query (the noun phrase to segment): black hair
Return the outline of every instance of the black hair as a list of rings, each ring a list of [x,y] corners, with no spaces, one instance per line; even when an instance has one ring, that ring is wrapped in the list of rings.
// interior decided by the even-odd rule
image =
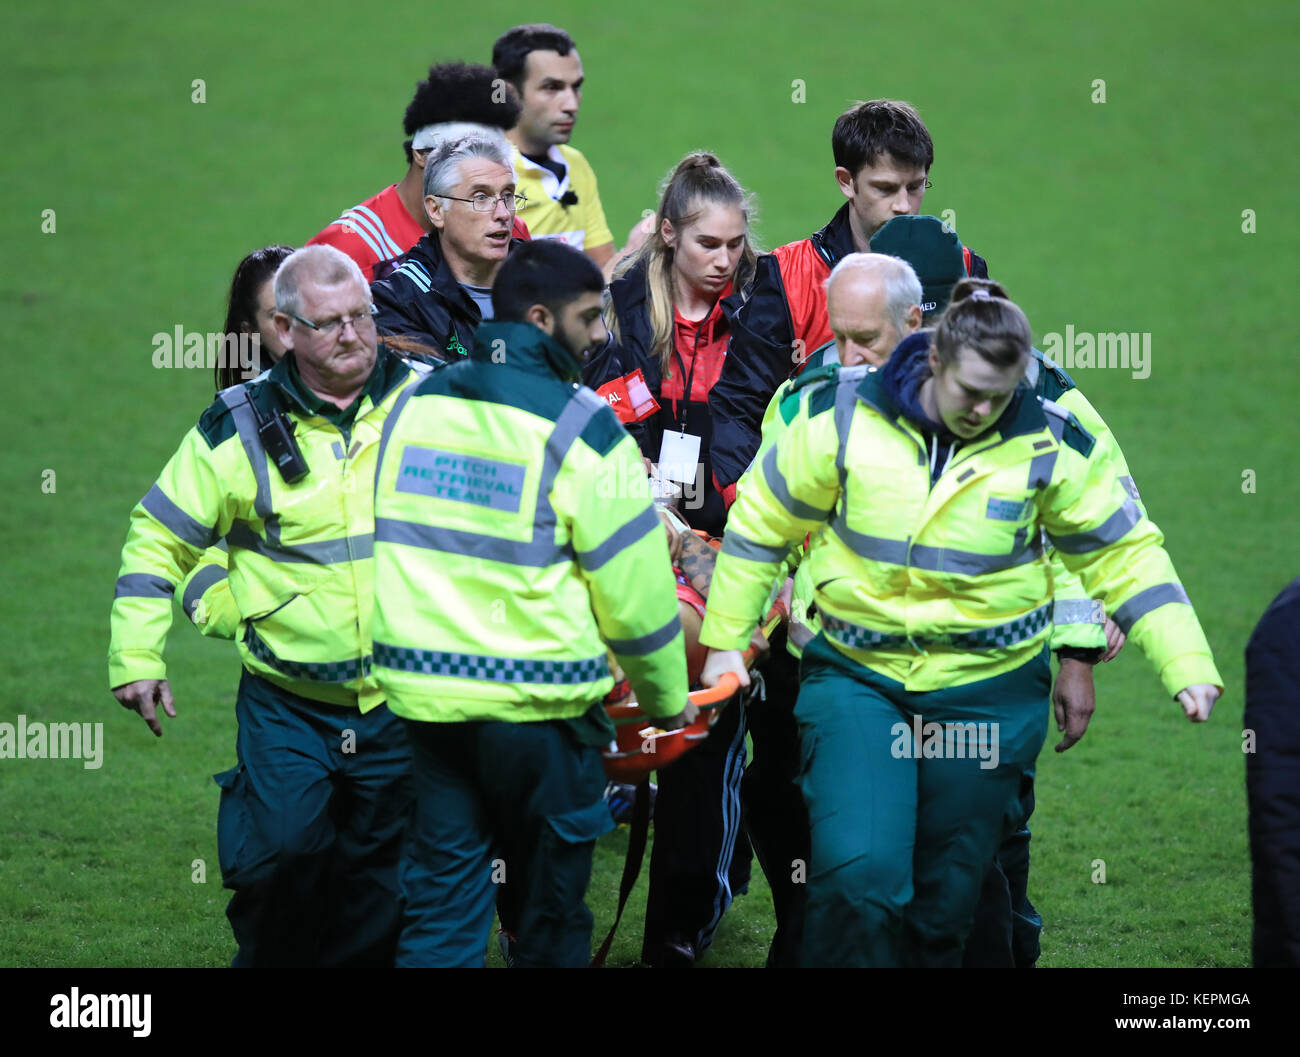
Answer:
[[[473,122],[508,130],[517,123],[521,107],[514,89],[492,67],[462,62],[450,62],[431,66],[427,78],[417,83],[415,94],[404,115],[403,126],[408,139],[403,144],[408,164],[413,160],[411,136],[425,125],[447,122]]]
[[[882,99],[859,103],[839,116],[832,131],[832,146],[835,165],[847,169],[853,178],[866,165],[874,164],[879,156],[888,153],[902,164],[929,170],[933,163],[934,153],[931,137],[915,108],[906,102]]]
[[[280,243],[252,251],[242,259],[236,269],[231,284],[224,330],[225,335],[237,335],[242,332],[256,333],[258,329],[256,319],[258,309],[257,294],[266,281],[272,278],[283,261],[294,252],[292,247]],[[222,365],[219,360],[216,369],[217,392],[246,379],[238,363]]]
[[[498,38],[493,46],[492,63],[500,76],[522,91],[527,55],[534,51],[554,51],[562,56],[568,55],[576,46],[571,37],[562,29],[547,23],[535,23],[513,27]]]
[[[523,322],[529,308],[540,303],[558,318],[566,307],[584,293],[601,293],[604,287],[604,277],[599,267],[584,253],[556,239],[535,239],[518,246],[502,264],[492,288],[492,301],[495,320],[505,322]]]
[[[934,343],[940,363],[946,367],[954,362],[961,348],[970,348],[988,362],[999,368],[1012,367],[1028,358],[1032,341],[1030,326],[1022,310],[1009,299],[1004,288],[993,280],[977,278],[963,278],[954,286],[950,301],[937,326]]]

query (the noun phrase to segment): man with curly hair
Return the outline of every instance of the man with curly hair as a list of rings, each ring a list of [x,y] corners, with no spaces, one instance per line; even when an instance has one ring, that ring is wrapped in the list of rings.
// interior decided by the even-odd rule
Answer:
[[[356,261],[369,282],[383,278],[393,270],[392,261],[411,249],[433,227],[424,207],[424,171],[427,158],[440,143],[489,129],[504,131],[515,125],[521,110],[515,93],[490,67],[458,61],[431,66],[427,79],[417,83],[416,92],[404,115],[406,172],[402,179],[361,203],[343,211],[341,216],[308,241],[308,245],[325,244],[335,246]],[[517,238],[528,238],[527,228],[516,219],[514,233]]]

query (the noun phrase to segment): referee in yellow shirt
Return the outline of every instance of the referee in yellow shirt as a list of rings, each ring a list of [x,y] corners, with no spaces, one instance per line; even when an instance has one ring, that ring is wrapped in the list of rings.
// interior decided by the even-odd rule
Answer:
[[[517,125],[507,134],[514,147],[513,157],[517,181],[516,191],[528,200],[518,213],[534,238],[557,238],[586,253],[602,269],[614,258],[616,248],[600,201],[595,174],[582,153],[568,145],[580,107],[584,73],[574,42],[565,31],[545,23],[517,26],[507,31],[494,43],[492,62],[500,76],[514,85],[523,104]]]

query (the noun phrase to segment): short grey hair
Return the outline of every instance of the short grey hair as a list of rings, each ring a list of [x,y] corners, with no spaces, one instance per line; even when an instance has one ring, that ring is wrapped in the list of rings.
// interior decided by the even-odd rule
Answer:
[[[369,286],[356,262],[337,248],[329,245],[312,245],[295,251],[282,262],[275,274],[273,287],[276,311],[288,314],[301,315],[302,303],[300,288],[303,278],[320,285],[334,285],[350,281],[357,283],[369,295]]]
[[[885,288],[886,309],[891,321],[901,335],[906,328],[908,310],[913,306],[920,306],[923,296],[922,285],[911,265],[903,259],[883,254],[858,252],[847,255],[836,264],[825,284],[828,293],[837,276],[852,272],[876,276]]]
[[[475,132],[457,139],[443,141],[427,159],[424,176],[424,195],[445,198],[460,181],[460,166],[462,161],[472,158],[487,159],[513,171],[513,161],[509,144],[502,132],[485,128],[483,132]]]

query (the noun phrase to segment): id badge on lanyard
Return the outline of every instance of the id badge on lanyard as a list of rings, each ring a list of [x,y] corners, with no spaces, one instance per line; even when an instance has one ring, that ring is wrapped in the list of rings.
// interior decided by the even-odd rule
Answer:
[[[702,437],[685,431],[685,412],[682,423],[664,431],[658,463],[660,477],[683,484],[692,484],[696,481]],[[696,346],[689,371],[686,375],[683,397],[683,403],[690,401],[696,364],[698,360],[698,349],[700,330],[696,330]],[[676,418],[675,401],[673,409]]]
[[[658,462],[659,473],[661,477],[684,484],[694,483],[696,479],[702,437],[674,429],[664,431]]]

